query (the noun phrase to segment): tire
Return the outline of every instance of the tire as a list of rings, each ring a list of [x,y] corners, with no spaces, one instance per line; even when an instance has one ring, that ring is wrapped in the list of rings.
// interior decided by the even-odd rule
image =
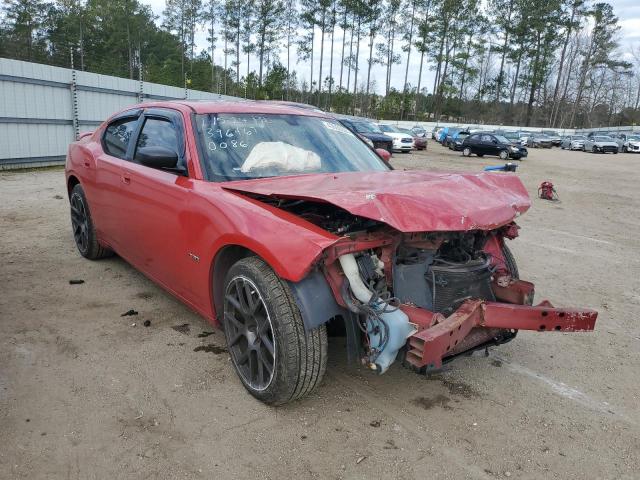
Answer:
[[[594,145],[592,148],[592,153],[597,153],[596,147]]]
[[[269,405],[281,405],[309,395],[320,383],[326,370],[327,354],[327,327],[323,325],[306,333],[302,317],[288,285],[263,261],[256,257],[249,257],[239,261],[230,268],[225,280],[225,291],[223,324],[228,347],[234,367],[244,387],[256,398]]]
[[[84,257],[91,260],[96,260],[107,257],[112,256],[113,252],[109,249],[100,245],[98,241],[87,200],[83,189],[80,184],[76,184],[71,191],[70,200],[70,212],[72,228],[75,243],[80,254]]]
[[[585,152],[586,152],[586,149],[584,145],[582,147],[582,151]]]
[[[485,155],[481,153],[480,153],[476,155],[479,157],[483,157]]]
[[[471,155],[471,149],[469,147],[465,147],[462,152],[463,156],[468,157]]]
[[[622,149],[622,153],[628,153],[628,150],[626,146],[623,146]]]
[[[505,150],[501,150],[499,153],[499,158],[502,160],[507,160],[509,157],[509,153]]]

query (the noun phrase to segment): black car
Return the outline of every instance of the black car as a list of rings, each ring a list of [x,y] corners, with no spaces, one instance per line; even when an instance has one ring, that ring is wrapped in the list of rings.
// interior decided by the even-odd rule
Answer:
[[[462,151],[464,156],[468,156],[475,154],[480,157],[486,155],[497,156],[504,160],[511,158],[517,160],[521,159],[527,156],[529,151],[524,147],[515,145],[502,135],[482,132],[472,134],[465,138],[462,144]]]
[[[368,140],[373,143],[373,148],[381,148],[386,150],[390,153],[392,153],[393,147],[393,139],[390,137],[382,133],[377,126],[363,119],[340,118],[336,119],[345,127],[361,138]]]

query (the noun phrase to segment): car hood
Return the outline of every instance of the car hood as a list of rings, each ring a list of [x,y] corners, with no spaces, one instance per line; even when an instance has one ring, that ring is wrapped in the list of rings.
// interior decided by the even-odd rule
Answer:
[[[512,174],[482,172],[473,174],[415,171],[389,171],[385,172],[357,172],[292,176],[228,182],[221,187],[229,191],[280,198],[297,199],[330,203],[355,215],[382,222],[402,232],[490,230],[510,222],[530,207],[531,203],[526,189],[518,177]]]
[[[394,132],[385,132],[385,136],[386,135],[393,138],[394,139],[399,139],[408,138],[413,139],[413,137],[407,134]]]

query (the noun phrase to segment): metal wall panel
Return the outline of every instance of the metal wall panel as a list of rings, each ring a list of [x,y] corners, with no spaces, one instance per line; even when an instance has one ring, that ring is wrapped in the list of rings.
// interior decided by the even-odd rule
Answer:
[[[226,96],[174,87],[138,81],[79,71],[75,72],[76,88],[75,95],[77,110],[74,118],[72,82],[75,74],[69,69],[0,58],[0,169],[36,163],[49,164],[63,161],[69,143],[75,138],[74,121],[78,124],[78,132],[94,130],[97,122],[103,121],[115,112],[139,103],[141,93],[143,101],[171,99],[234,99]]]

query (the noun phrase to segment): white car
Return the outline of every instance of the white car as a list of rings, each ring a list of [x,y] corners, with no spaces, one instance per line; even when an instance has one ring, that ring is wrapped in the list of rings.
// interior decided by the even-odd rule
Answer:
[[[414,141],[412,136],[408,135],[400,130],[399,128],[389,124],[377,124],[378,128],[386,135],[393,139],[393,151],[406,153],[411,151],[414,147]]]
[[[616,154],[618,153],[618,144],[612,137],[606,136],[601,136],[589,136],[585,139],[583,147],[583,151],[595,153],[606,153],[608,152]]]
[[[625,153],[630,152],[636,153],[640,153],[640,135],[628,135],[625,140],[621,147],[621,151]]]

